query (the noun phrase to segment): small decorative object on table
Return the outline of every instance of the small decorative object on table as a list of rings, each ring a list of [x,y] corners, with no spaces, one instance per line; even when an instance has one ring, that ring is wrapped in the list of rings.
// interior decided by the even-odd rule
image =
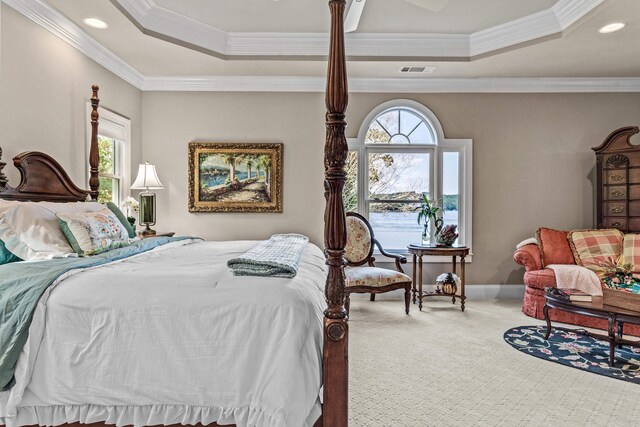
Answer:
[[[456,232],[457,228],[457,225],[445,225],[436,235],[436,246],[443,246],[448,247],[453,245],[453,244],[460,235]]]
[[[436,286],[437,284],[436,292],[441,292],[447,295],[455,295],[457,291],[457,287],[461,282],[460,278],[456,274],[450,273],[444,273],[438,276],[436,280]]]
[[[139,203],[134,197],[128,196],[121,204],[121,208],[125,210],[126,212],[127,219],[131,226],[135,229],[136,217],[135,219],[134,213],[139,211]]]
[[[427,193],[422,193],[423,203],[414,210],[419,210],[417,221],[419,225],[424,218],[422,238],[422,244],[429,246],[431,245],[431,233],[429,229],[430,220],[435,228],[435,235],[439,234],[443,223],[443,219],[437,215],[441,208],[441,201],[435,201],[429,200]]]
[[[603,304],[622,308],[633,311],[640,311],[640,275],[633,272],[634,268],[633,264],[626,264],[619,266],[613,263],[601,264],[605,271],[601,280],[604,285],[603,290]]]

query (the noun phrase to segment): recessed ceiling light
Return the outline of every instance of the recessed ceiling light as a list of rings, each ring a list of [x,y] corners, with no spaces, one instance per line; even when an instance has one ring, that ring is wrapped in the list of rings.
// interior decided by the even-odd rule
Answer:
[[[599,32],[604,34],[608,33],[612,33],[623,29],[626,25],[627,24],[623,23],[617,22],[619,23],[613,23],[606,25],[599,29]]]
[[[100,29],[104,29],[108,28],[108,24],[101,20],[96,18],[87,18],[83,20],[85,24],[93,28]]]

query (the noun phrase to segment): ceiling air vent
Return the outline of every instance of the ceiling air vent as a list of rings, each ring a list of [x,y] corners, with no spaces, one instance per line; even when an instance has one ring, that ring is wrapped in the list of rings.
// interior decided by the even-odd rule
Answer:
[[[401,68],[400,72],[403,73],[433,73],[436,67],[414,66],[406,66]]]

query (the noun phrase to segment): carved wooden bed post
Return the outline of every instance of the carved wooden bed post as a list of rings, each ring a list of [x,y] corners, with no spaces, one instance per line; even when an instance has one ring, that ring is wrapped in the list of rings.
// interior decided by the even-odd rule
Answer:
[[[93,93],[91,99],[91,104],[92,108],[91,115],[91,140],[89,160],[90,170],[90,178],[89,182],[90,190],[90,195],[92,200],[97,200],[99,193],[99,159],[98,136],[98,121],[99,117],[98,108],[100,101],[98,97],[99,85],[93,85],[92,88]]]
[[[344,249],[346,245],[346,221],[342,193],[346,175],[344,168],[348,150],[345,134],[346,123],[345,114],[348,102],[348,94],[343,22],[346,0],[328,0],[331,14],[331,25],[326,97],[327,112],[326,117],[325,172],[325,195],[326,199],[325,222],[325,242],[327,261],[329,271],[326,286],[326,295],[328,307],[325,312],[323,370],[324,396],[323,425],[333,427],[344,427],[348,425],[348,329],[347,314],[344,306],[345,300]]]
[[[4,191],[8,182],[8,180],[6,176],[3,171],[3,170],[6,165],[6,163],[2,161],[2,156],[3,152],[1,146],[0,148],[0,192]]]

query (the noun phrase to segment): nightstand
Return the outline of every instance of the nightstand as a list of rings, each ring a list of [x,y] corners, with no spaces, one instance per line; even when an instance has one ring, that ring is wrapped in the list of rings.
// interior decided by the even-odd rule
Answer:
[[[150,235],[142,235],[142,234],[140,231],[137,236],[143,239],[157,237],[173,237],[175,234],[175,232],[157,232],[156,234]]]
[[[419,310],[422,311],[423,297],[440,296],[452,297],[452,302],[454,305],[457,298],[461,301],[461,309],[464,313],[466,300],[465,289],[465,257],[469,255],[470,249],[465,246],[442,247],[434,246],[408,245],[408,252],[413,255],[413,302],[416,303],[416,292],[419,300]],[[435,292],[423,292],[423,256],[452,256],[452,262],[453,274],[456,274],[456,257],[460,257],[460,273],[461,285],[459,294],[447,294],[439,290]],[[418,271],[416,272],[416,266]]]

